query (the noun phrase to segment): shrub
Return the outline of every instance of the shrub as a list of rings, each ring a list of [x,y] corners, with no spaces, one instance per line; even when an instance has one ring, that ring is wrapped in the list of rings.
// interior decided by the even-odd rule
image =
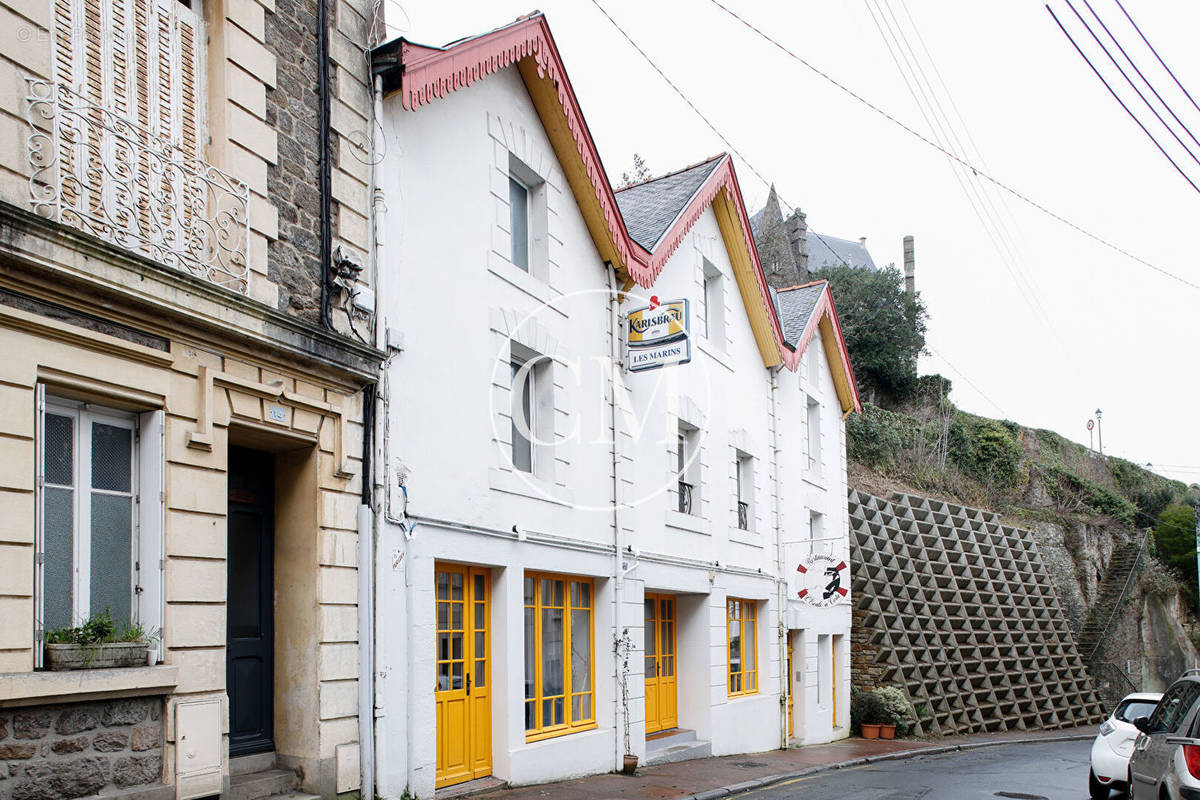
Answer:
[[[887,712],[884,700],[872,692],[862,691],[856,688],[852,691],[851,704],[851,718],[852,728],[861,732],[861,724],[880,724],[887,721]]]
[[[898,735],[903,736],[908,734],[916,720],[916,713],[911,703],[902,691],[896,687],[884,686],[875,689],[872,694],[881,704],[884,716],[883,724],[892,724],[896,726]]]

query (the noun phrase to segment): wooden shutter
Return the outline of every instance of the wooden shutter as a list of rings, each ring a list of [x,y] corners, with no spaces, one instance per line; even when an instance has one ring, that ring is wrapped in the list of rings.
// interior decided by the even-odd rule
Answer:
[[[192,156],[202,156],[204,52],[204,24],[202,18],[176,0],[55,0],[55,80],[68,86],[82,98],[135,123]]]

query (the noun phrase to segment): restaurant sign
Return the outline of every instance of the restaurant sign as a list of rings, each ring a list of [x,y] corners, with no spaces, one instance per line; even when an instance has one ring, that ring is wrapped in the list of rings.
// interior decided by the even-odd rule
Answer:
[[[663,302],[659,302],[657,297],[652,297],[649,306],[630,311],[627,317],[626,336],[627,363],[629,371],[636,372],[674,364],[688,363],[691,359],[691,350],[689,316],[689,302],[685,299]]]

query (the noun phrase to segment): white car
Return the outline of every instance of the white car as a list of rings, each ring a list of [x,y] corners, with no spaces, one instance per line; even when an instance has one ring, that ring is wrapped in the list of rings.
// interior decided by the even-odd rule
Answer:
[[[1133,723],[1140,717],[1148,717],[1162,697],[1162,693],[1133,693],[1122,699],[1110,717],[1102,724],[1091,750],[1091,770],[1089,776],[1089,794],[1095,800],[1101,800],[1109,797],[1110,789],[1129,791],[1129,763],[1139,732]]]

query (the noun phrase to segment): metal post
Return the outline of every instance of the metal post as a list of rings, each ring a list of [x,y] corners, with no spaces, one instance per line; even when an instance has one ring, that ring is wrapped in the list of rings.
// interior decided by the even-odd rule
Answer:
[[[1103,455],[1103,444],[1101,424],[1101,417],[1102,413],[1099,407],[1096,411],[1096,421],[1097,435],[1100,455]]]
[[[1198,579],[1197,583],[1198,599],[1200,601],[1200,506],[1193,506],[1195,518],[1195,532],[1197,548],[1197,559]]]

